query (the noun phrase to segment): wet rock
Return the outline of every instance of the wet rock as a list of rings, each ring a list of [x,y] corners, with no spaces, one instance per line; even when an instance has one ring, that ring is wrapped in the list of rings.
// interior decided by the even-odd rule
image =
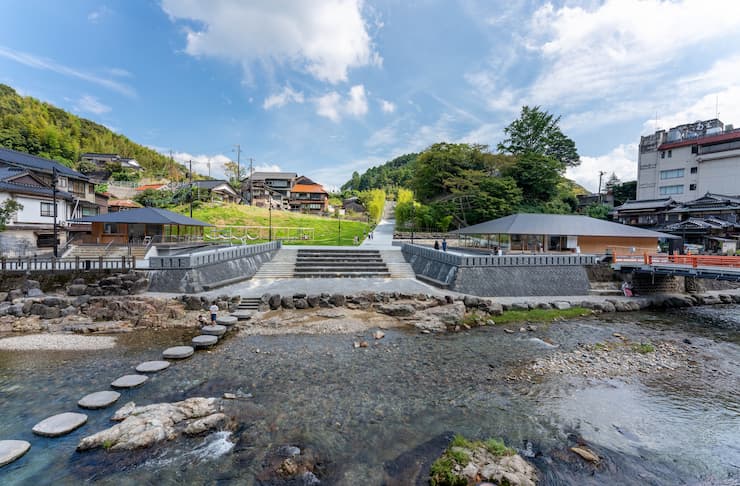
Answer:
[[[452,304],[442,306],[434,307],[417,312],[413,320],[413,324],[418,328],[433,331],[444,331],[449,328],[453,328],[461,322],[465,314],[465,304],[459,301],[457,301]]]
[[[601,304],[601,311],[609,313],[616,312],[616,309],[614,304],[610,302],[605,302]]]
[[[483,479],[496,482],[498,484],[508,484],[512,486],[535,486],[538,481],[536,469],[520,456],[517,454],[507,456],[498,457],[495,461],[485,464],[480,470],[480,474]]]
[[[236,394],[228,392],[226,392],[223,394],[223,398],[226,399],[232,400],[237,398]]]
[[[504,332],[508,334],[512,334],[516,332],[515,331],[510,329],[504,329]]]
[[[35,425],[32,430],[37,435],[48,437],[56,437],[65,435],[82,426],[87,422],[87,415],[79,413],[68,412],[55,415],[43,420]]]
[[[0,467],[15,461],[21,457],[30,449],[31,445],[29,442],[20,440],[0,440]]]
[[[115,388],[132,388],[137,387],[141,385],[149,379],[147,376],[143,375],[135,374],[125,375],[115,380],[110,385]]]
[[[130,450],[148,447],[158,442],[175,439],[184,433],[200,433],[223,426],[228,419],[220,410],[217,399],[197,397],[174,403],[161,403],[138,407],[132,402],[128,403],[114,415],[113,420],[122,422],[112,427],[82,439],[77,446],[78,452],[102,447],[110,451]]]
[[[585,446],[578,446],[574,447],[571,447],[570,450],[578,455],[585,460],[594,464],[599,464],[600,460],[599,456]]]
[[[317,295],[307,295],[306,300],[308,304],[311,308],[318,308],[320,305],[320,297]]]
[[[359,347],[361,348],[365,348],[369,347],[369,343],[366,341],[360,341],[359,343]]]
[[[169,367],[170,366],[170,362],[162,360],[156,360],[154,361],[150,361],[144,362],[140,364],[135,368],[138,373],[153,373],[161,371]]]
[[[379,330],[376,330],[373,334],[374,339],[378,340],[382,339],[385,335],[385,333]]]
[[[306,309],[310,306],[305,298],[299,298],[294,300],[294,307],[297,309]]]
[[[192,339],[192,343],[195,348],[202,348],[209,347],[215,345],[218,341],[218,337],[211,335],[198,335]]]
[[[201,328],[201,333],[205,335],[222,336],[226,333],[227,329],[226,326],[220,325],[208,325],[210,326],[205,326]]]

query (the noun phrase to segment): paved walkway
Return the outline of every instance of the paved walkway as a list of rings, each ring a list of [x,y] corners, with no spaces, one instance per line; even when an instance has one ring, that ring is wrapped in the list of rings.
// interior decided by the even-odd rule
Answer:
[[[367,238],[361,243],[360,248],[365,249],[392,250],[400,250],[400,247],[392,245],[395,224],[395,220],[390,220],[382,219],[373,232],[373,239]]]

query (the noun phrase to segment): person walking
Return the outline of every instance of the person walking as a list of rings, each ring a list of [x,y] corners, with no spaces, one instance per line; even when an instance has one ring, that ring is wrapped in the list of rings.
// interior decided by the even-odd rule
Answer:
[[[443,238],[442,243],[442,248],[443,252],[446,252],[447,250],[447,244],[446,239]]]
[[[435,240],[434,244],[434,248],[435,250],[439,250],[440,248],[439,241],[437,240]]]
[[[219,309],[218,307],[215,303],[210,306],[209,311],[210,309],[211,322],[215,324],[216,322],[217,317],[217,313]]]

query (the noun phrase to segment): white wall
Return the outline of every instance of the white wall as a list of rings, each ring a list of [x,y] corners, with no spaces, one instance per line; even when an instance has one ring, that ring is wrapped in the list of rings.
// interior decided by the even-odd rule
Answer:
[[[9,199],[13,199],[23,206],[10,221],[8,226],[28,224],[44,224],[53,225],[53,217],[41,216],[41,201],[51,203],[53,199],[41,199],[30,196],[17,194],[11,194],[4,192],[0,192],[0,204]],[[69,211],[68,203],[64,200],[57,200],[57,219],[59,223],[65,222]]]

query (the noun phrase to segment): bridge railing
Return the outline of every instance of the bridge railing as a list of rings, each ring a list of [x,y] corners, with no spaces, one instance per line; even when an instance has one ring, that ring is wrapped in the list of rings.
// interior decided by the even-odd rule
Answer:
[[[668,255],[657,254],[631,255],[622,255],[614,254],[614,263],[642,263],[648,265],[681,265],[690,266],[694,268],[701,267],[717,267],[740,268],[740,256],[724,256],[702,255],[678,255],[680,254]]]

